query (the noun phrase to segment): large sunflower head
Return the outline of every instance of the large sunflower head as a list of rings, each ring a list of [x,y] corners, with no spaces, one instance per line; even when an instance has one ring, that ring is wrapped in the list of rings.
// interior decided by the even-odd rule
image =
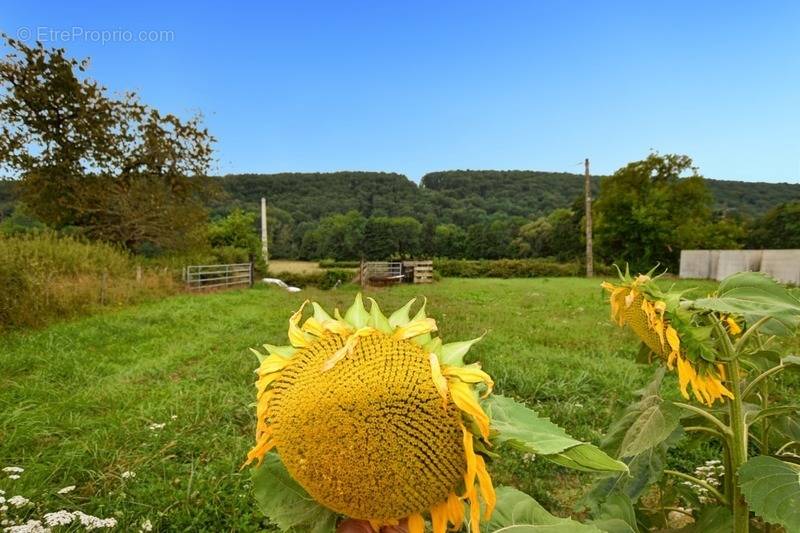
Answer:
[[[627,272],[620,274],[619,284],[603,282],[602,286],[610,293],[611,317],[620,326],[628,326],[647,347],[650,351],[660,357],[666,364],[669,370],[677,370],[682,395],[688,400],[690,384],[695,398],[700,402],[710,406],[717,400],[733,397],[732,393],[722,384],[725,379],[724,367],[716,361],[715,354],[706,341],[709,330],[694,327],[692,314],[680,306],[680,293],[660,290],[651,272],[633,277]],[[727,326],[732,335],[741,331],[734,319],[728,317]]]
[[[425,516],[429,516],[435,533],[445,533],[448,523],[459,529],[463,523],[465,502],[469,507],[471,530],[478,532],[482,497],[485,518],[492,514],[496,495],[482,455],[475,451],[489,444],[489,420],[477,401],[477,393],[490,394],[494,382],[477,364],[463,366],[460,357],[476,340],[446,345],[432,335],[437,329],[435,320],[426,316],[424,303],[412,319],[409,315],[414,299],[387,318],[373,299],[368,312],[359,294],[343,316],[336,310],[332,316],[316,303],[312,303],[313,313],[303,320],[307,302],[289,319],[289,346],[265,345],[268,355],[256,352],[261,360],[258,372],[256,446],[248,453],[248,462],[261,460],[274,448],[291,476],[319,503],[341,515],[369,521],[375,529],[407,519],[410,533],[423,533]]]

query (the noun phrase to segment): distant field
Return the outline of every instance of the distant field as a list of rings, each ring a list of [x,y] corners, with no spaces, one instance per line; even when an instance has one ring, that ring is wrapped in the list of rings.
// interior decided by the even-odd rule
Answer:
[[[288,272],[294,274],[312,274],[322,271],[317,262],[286,260],[270,260],[269,263],[268,268],[271,274],[274,275],[284,272]]]
[[[253,438],[254,369],[257,362],[247,349],[265,342],[285,343],[288,316],[307,297],[331,306],[351,303],[356,287],[324,292],[311,289],[294,295],[276,288],[262,288],[204,295],[183,295],[61,324],[38,331],[0,337],[0,467],[19,466],[26,470],[17,481],[0,474],[0,489],[29,498],[35,504],[22,513],[24,518],[40,518],[44,512],[78,509],[102,517],[116,517],[121,531],[134,531],[148,518],[157,530],[257,531],[267,527],[252,503],[248,470],[238,470]],[[387,311],[423,293],[445,339],[467,339],[488,332],[471,353],[495,379],[498,392],[518,396],[578,437],[597,443],[617,407],[632,399],[631,391],[646,382],[649,370],[632,363],[638,346],[630,335],[611,324],[599,280],[547,278],[518,280],[450,279],[428,286],[404,286],[370,292]],[[538,461],[528,465],[514,455],[490,466],[497,484],[515,484],[561,515],[567,513],[583,491],[581,482],[592,478]],[[686,449],[673,459],[680,468],[691,468],[713,451]],[[60,496],[56,491],[72,484],[78,488]],[[698,281],[705,291],[713,285]],[[123,472],[135,472],[135,477],[123,477]]]

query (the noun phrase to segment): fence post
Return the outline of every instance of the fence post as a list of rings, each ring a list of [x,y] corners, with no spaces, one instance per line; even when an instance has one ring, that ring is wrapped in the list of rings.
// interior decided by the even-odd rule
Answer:
[[[136,268],[136,279],[137,283],[141,283],[142,279],[142,269],[141,265],[137,265]]]
[[[249,286],[251,289],[254,285],[254,263],[250,261],[249,268]]]
[[[106,302],[107,277],[108,277],[107,271],[103,271],[101,278],[100,304],[105,306]]]

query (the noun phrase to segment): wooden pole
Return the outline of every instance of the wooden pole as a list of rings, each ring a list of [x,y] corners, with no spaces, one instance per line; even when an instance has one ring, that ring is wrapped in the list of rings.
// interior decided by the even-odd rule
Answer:
[[[265,263],[268,263],[269,259],[268,246],[267,219],[267,215],[266,198],[262,196],[261,201],[261,228],[262,250],[263,255]]]
[[[589,160],[587,157],[584,162],[585,170],[585,206],[586,238],[586,277],[593,277],[593,259],[592,208],[591,185]]]

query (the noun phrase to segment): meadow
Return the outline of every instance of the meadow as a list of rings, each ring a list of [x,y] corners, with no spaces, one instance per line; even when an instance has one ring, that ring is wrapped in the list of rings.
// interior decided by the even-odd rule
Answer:
[[[333,291],[309,289],[295,295],[270,287],[197,295],[180,295],[57,324],[41,330],[9,333],[0,338],[0,490],[29,499],[32,503],[9,510],[4,518],[28,519],[65,508],[117,520],[119,530],[137,531],[148,519],[154,530],[256,531],[270,528],[252,502],[249,469],[239,470],[253,439],[255,358],[248,349],[267,342],[285,344],[288,317],[306,297],[340,309],[349,305],[358,287],[348,285]],[[633,390],[646,383],[653,370],[633,363],[639,345],[629,333],[613,325],[600,279],[542,278],[534,279],[446,279],[429,286],[405,286],[368,291],[388,311],[416,296],[427,296],[429,312],[437,321],[445,340],[464,340],[488,333],[467,358],[480,361],[496,381],[498,392],[515,396],[582,439],[597,443],[618,409],[633,399]],[[558,515],[570,514],[592,477],[512,454],[490,466],[496,484],[512,484],[526,491]],[[716,450],[687,447],[679,447],[672,459],[676,468],[687,470],[716,455]],[[710,290],[711,282],[679,282],[680,286]],[[9,466],[25,468],[16,480],[1,469]],[[74,484],[75,489],[62,495],[57,491]]]

